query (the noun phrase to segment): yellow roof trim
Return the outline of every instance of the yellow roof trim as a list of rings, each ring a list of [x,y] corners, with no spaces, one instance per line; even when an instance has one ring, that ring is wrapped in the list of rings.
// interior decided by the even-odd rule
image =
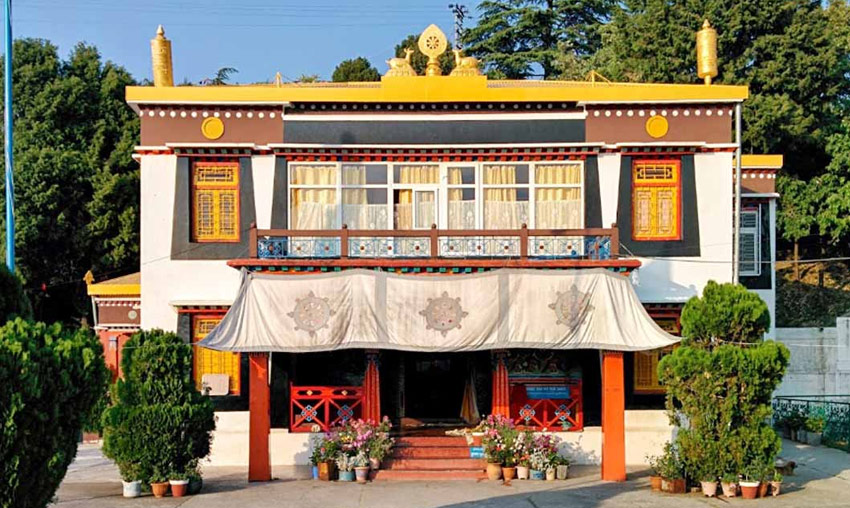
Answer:
[[[97,284],[92,284],[87,286],[88,296],[136,296],[140,295],[141,288],[141,284],[118,284],[101,283]]]
[[[784,159],[783,155],[779,154],[742,154],[741,159],[741,164],[742,168],[750,168],[779,169],[783,167]]]
[[[484,76],[401,76],[383,78],[380,82],[323,83],[272,85],[196,86],[161,87],[149,86],[131,86],[126,88],[126,100],[130,103],[171,103],[176,104],[197,103],[220,104],[283,104],[291,102],[529,102],[552,101],[602,103],[668,102],[718,102],[741,101],[748,98],[748,86],[688,84],[652,84],[523,80],[489,80]]]

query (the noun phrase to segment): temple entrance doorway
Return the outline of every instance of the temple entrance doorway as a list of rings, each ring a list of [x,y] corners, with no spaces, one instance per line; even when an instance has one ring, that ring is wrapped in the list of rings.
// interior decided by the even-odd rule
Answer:
[[[403,366],[404,386],[402,426],[410,428],[423,427],[443,427],[460,426],[464,424],[461,413],[466,388],[471,379],[472,362],[467,354],[451,353],[440,354],[408,353],[402,357]]]

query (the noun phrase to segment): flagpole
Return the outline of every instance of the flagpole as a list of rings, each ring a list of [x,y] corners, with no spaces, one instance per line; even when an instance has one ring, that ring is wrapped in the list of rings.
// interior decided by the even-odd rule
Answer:
[[[14,210],[13,161],[13,137],[12,64],[13,45],[11,19],[11,0],[5,0],[5,70],[4,82],[5,100],[4,114],[5,126],[5,197],[6,219],[6,265],[12,273],[15,269],[15,233]]]

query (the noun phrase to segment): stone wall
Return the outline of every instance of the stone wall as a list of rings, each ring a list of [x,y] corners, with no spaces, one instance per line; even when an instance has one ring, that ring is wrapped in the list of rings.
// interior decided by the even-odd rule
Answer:
[[[776,339],[786,345],[791,353],[790,364],[784,380],[777,390],[775,395],[830,395],[850,393],[850,317],[837,318],[836,328],[776,328]]]

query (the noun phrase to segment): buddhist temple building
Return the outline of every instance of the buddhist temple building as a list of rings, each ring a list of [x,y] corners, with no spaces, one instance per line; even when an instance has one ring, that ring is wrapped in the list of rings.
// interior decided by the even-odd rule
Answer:
[[[250,480],[270,480],[272,465],[308,464],[310,433],[351,418],[390,418],[401,435],[431,437],[446,430],[474,426],[483,415],[497,413],[540,431],[558,432],[575,463],[601,464],[603,480],[625,480],[627,464],[639,464],[671,437],[656,372],[657,360],[678,343],[680,309],[710,281],[744,283],[772,304],[774,297],[775,201],[774,178],[781,156],[740,156],[740,106],[748,98],[748,87],[711,84],[718,67],[709,39],[701,38],[698,84],[613,83],[595,75],[587,81],[492,80],[482,74],[477,60],[458,52],[452,73],[441,70],[438,57],[448,48],[444,34],[433,24],[424,31],[418,46],[430,60],[424,75],[417,75],[407,58],[393,58],[381,81],[218,86],[173,86],[171,45],[161,28],[153,42],[154,85],[127,87],[126,98],[141,120],[141,143],[135,155],[141,166],[141,327],[176,331],[194,348],[194,379],[216,402],[218,421],[211,458],[214,463],[247,466]],[[447,462],[432,458],[393,460],[377,478],[480,476],[484,463],[472,452]]]

